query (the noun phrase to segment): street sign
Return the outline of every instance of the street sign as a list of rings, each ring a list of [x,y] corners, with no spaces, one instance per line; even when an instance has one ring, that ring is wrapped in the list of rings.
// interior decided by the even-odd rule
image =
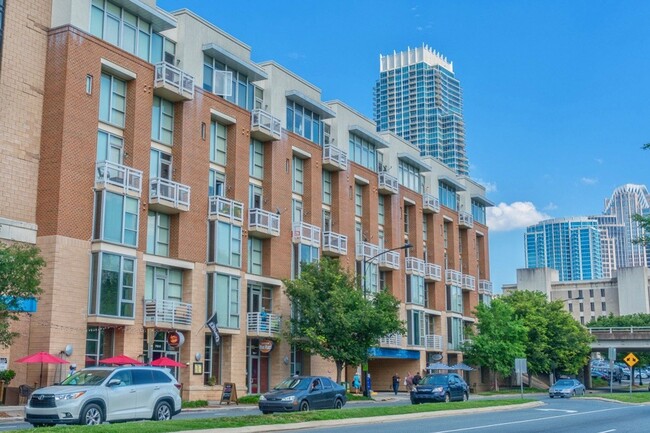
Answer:
[[[629,367],[631,367],[635,365],[638,361],[638,359],[633,353],[629,353],[624,359],[624,360]]]
[[[617,354],[616,353],[617,351],[615,347],[609,347],[608,350],[608,358],[610,361],[611,362],[615,361],[616,359]]]
[[[527,362],[526,358],[516,358],[515,361],[515,371],[516,373],[527,374]]]

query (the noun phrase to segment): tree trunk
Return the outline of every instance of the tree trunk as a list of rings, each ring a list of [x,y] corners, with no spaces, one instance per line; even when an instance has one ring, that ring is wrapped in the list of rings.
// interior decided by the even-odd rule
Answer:
[[[495,391],[499,391],[498,379],[498,375],[497,372],[494,372],[494,385]]]
[[[341,374],[344,364],[342,361],[335,361],[337,373],[337,376],[336,383],[341,383]]]

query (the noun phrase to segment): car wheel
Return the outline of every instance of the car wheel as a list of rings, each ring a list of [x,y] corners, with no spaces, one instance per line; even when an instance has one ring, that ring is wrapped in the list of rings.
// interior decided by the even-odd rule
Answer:
[[[343,405],[343,403],[341,399],[336,399],[334,406],[335,409],[342,409]]]
[[[165,401],[161,401],[156,404],[153,414],[152,420],[157,421],[164,421],[172,419],[172,412],[171,407],[169,403]]]
[[[553,395],[549,395],[549,398],[553,399],[555,397]]]
[[[412,399],[411,398],[411,403],[414,405],[418,404],[418,402],[416,400]]]
[[[576,396],[576,392],[574,389],[571,394],[571,397],[575,397]]]
[[[444,402],[447,403],[449,403],[451,401],[450,396],[450,395],[451,394],[447,393],[446,392]]]
[[[310,407],[308,401],[305,400],[301,402],[299,409],[301,411],[309,411],[310,409]]]
[[[101,408],[96,404],[89,404],[82,410],[81,415],[78,422],[82,425],[98,425],[102,423],[103,416]]]
[[[263,414],[270,414],[273,412],[269,411],[262,411]]]
[[[38,423],[34,424],[31,425],[36,428],[45,427],[49,427],[54,426],[54,424],[44,423]]]
[[[467,401],[469,400],[469,396],[468,393],[464,393],[463,396],[463,401]]]

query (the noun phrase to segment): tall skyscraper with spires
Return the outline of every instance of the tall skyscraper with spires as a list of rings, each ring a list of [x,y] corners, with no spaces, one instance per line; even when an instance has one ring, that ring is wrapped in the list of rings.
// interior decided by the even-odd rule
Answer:
[[[452,62],[426,45],[389,55],[380,55],[380,76],[375,85],[374,92],[374,117],[378,131],[390,131],[419,147],[422,156],[431,156],[441,161],[461,175],[468,175],[468,161],[466,156],[464,123],[462,111],[462,94],[459,80],[455,78]]]

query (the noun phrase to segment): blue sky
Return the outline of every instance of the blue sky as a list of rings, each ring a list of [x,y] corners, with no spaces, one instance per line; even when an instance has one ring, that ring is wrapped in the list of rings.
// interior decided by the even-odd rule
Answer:
[[[487,186],[489,199],[497,205],[489,211],[491,279],[497,292],[503,284],[516,282],[516,269],[525,265],[523,235],[526,226],[549,217],[566,217],[602,213],[604,201],[616,187],[626,183],[646,184],[650,152],[640,150],[643,144],[650,141],[650,1],[509,0],[345,1],[286,1],[214,2],[199,0],[158,0],[158,5],[168,10],[188,8],[252,47],[252,61],[274,60],[321,88],[323,100],[340,99],[372,119],[372,86],[378,77],[379,55],[427,44],[454,62],[454,70],[463,88],[467,146],[471,177]]]

